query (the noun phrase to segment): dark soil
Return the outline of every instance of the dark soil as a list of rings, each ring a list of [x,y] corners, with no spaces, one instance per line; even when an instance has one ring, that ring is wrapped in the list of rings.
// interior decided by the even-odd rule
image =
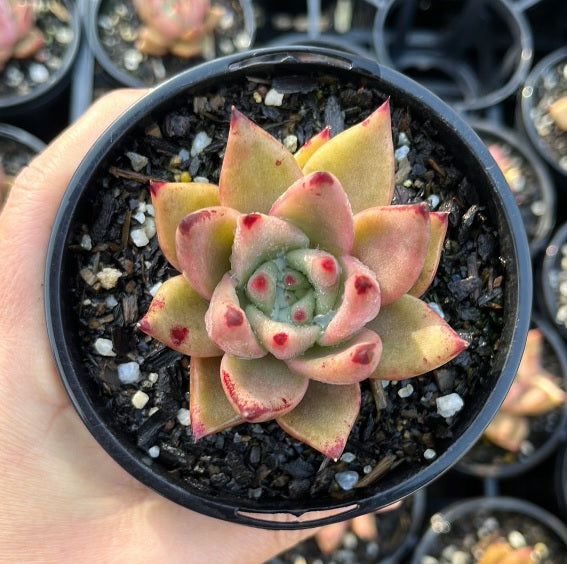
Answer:
[[[113,63],[121,71],[130,75],[141,84],[152,86],[182,71],[206,60],[242,51],[250,47],[252,39],[245,26],[243,10],[239,0],[213,0],[210,5],[224,8],[227,15],[214,31],[211,48],[201,56],[188,59],[169,55],[162,57],[149,56],[139,52],[135,46],[140,26],[140,21],[134,8],[132,0],[103,0],[93,23],[96,27],[98,41]]]
[[[12,59],[7,62],[4,68],[0,73],[0,97],[17,96],[27,95],[35,89],[51,81],[55,81],[57,76],[65,71],[63,66],[66,53],[75,38],[71,20],[70,7],[73,5],[58,1],[53,2],[34,2],[36,9],[36,25],[43,32],[46,44],[31,57],[24,59]]]
[[[349,498],[362,490],[343,491],[334,479],[337,472],[352,471],[372,483],[384,474],[395,480],[404,473],[413,473],[430,463],[424,453],[436,457],[453,443],[460,414],[446,420],[436,412],[436,397],[455,392],[471,404],[492,383],[491,364],[499,343],[503,312],[504,269],[496,229],[472,186],[453,163],[449,148],[440,145],[430,124],[416,121],[391,99],[394,140],[403,132],[411,143],[406,173],[399,173],[394,204],[428,199],[437,209],[450,211],[450,226],[438,275],[424,301],[437,303],[448,323],[470,342],[470,347],[451,363],[432,373],[385,387],[386,405],[378,412],[370,389],[364,384],[361,410],[341,460],[334,462],[287,435],[275,422],[242,425],[195,442],[184,418],[188,404],[188,368],[190,360],[137,331],[136,323],[149,307],[153,285],[175,274],[162,257],[155,237],[138,249],[128,235],[137,224],[134,218],[141,202],[149,203],[148,179],[175,180],[187,173],[217,182],[228,131],[230,108],[234,105],[281,140],[294,133],[300,145],[331,122],[335,133],[366,118],[387,96],[367,84],[340,82],[328,77],[286,77],[237,80],[183,99],[176,111],[150,117],[110,160],[106,174],[101,174],[83,217],[75,227],[71,248],[76,274],[68,281],[78,324],[77,339],[85,364],[100,395],[99,401],[112,415],[107,423],[140,449],[140,454],[171,473],[173,479],[195,490],[215,495],[265,500]],[[117,376],[117,365],[134,361],[141,367],[139,381],[125,386]],[[271,85],[286,93],[281,107],[270,107],[255,101],[254,94],[262,96]],[[122,274],[115,288],[105,290],[95,276],[105,267],[117,268]],[[205,130],[213,142],[200,154],[191,158],[188,153],[195,133]],[[99,356],[92,346],[100,338],[112,339],[115,358]],[[133,171],[128,151],[149,157],[148,163],[139,172]],[[148,401],[142,408],[133,407],[132,398],[139,390],[148,395]],[[410,383],[414,390],[405,398],[397,393]]]

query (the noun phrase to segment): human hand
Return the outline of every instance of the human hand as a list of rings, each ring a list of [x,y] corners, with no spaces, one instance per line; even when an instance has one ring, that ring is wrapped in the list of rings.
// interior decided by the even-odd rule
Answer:
[[[44,264],[49,235],[62,195],[82,157],[109,123],[142,95],[143,91],[121,90],[106,96],[95,103],[80,120],[63,133],[17,177],[0,219],[0,425],[3,434],[0,454],[2,501],[0,512],[0,561],[21,562],[151,562],[232,563],[245,564],[263,561],[312,534],[308,531],[267,531],[226,523],[189,511],[163,498],[136,481],[114,462],[90,435],[73,409],[56,372],[46,334],[43,293]]]

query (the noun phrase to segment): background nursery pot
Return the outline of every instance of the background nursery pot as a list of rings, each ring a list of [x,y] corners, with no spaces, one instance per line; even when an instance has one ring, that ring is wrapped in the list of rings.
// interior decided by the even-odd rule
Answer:
[[[468,125],[435,96],[405,77],[374,62],[328,49],[265,49],[208,63],[175,77],[139,101],[101,136],[77,171],[62,202],[53,231],[46,268],[46,293],[48,328],[56,362],[69,395],[87,427],[114,459],[142,482],[181,505],[215,517],[268,528],[298,528],[345,519],[383,507],[418,490],[450,468],[477,439],[496,412],[517,370],[530,320],[531,274],[527,241],[520,216],[510,191],[481,140]],[[415,147],[442,144],[442,152],[429,152],[425,158],[437,160],[407,163],[422,180],[396,185],[395,203],[426,198],[452,213],[445,254],[432,289],[423,297],[443,308],[454,329],[471,341],[469,348],[441,371],[385,387],[386,404],[378,422],[372,394],[366,389],[360,414],[342,456],[336,463],[288,436],[274,424],[245,424],[193,442],[187,419],[187,359],[143,336],[135,324],[150,306],[152,286],[171,275],[153,236],[148,201],[148,179],[176,180],[207,173],[213,182],[226,141],[231,105],[236,105],[274,135],[288,136],[290,126],[301,144],[332,120],[336,131],[359,120],[389,97],[392,110],[395,145],[399,133],[411,134]],[[435,398],[460,393],[465,405],[457,414],[438,413]],[[190,156],[196,134],[203,128],[209,131],[210,145]],[[269,88],[285,93],[281,107],[262,104]],[[104,352],[93,343],[103,336],[112,346]],[[427,186],[438,183],[440,195],[430,194]],[[321,510],[336,510],[332,517],[318,518]],[[118,272],[118,278],[109,284],[104,275]],[[133,243],[143,229],[148,241]],[[295,515],[272,520],[279,512]],[[117,373],[124,365],[133,372]],[[455,180],[441,187],[446,177]]]

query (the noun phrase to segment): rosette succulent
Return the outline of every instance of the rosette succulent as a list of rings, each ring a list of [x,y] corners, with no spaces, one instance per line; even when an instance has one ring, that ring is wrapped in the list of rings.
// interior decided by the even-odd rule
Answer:
[[[166,258],[181,274],[162,283],[138,328],[171,347],[190,356],[190,418],[195,440],[242,422],[263,422],[274,419],[287,433],[334,459],[339,458],[359,411],[361,397],[360,382],[366,379],[400,380],[425,373],[449,361],[467,346],[465,341],[430,307],[419,299],[435,276],[447,227],[447,214],[431,212],[426,204],[392,205],[395,169],[389,103],[385,103],[362,122],[332,137],[326,127],[293,155],[281,143],[233,107],[219,184],[152,182],[151,189],[160,246]]]
[[[6,62],[12,58],[26,58],[32,55],[43,46],[45,41],[42,33],[35,25],[35,18],[33,4],[29,1],[17,0],[0,0],[0,70],[2,70]]]
[[[200,55],[203,49],[203,39],[212,32],[219,22],[224,12],[221,7],[211,7],[209,0],[134,0],[134,4],[137,14],[144,25],[139,32],[138,47],[141,51],[149,55],[162,56],[168,53],[184,58],[188,58]]]

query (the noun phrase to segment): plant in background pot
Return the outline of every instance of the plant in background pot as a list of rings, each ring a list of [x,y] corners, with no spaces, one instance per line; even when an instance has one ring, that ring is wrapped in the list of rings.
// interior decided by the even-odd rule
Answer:
[[[454,504],[432,516],[430,525],[416,548],[411,563],[416,564],[430,563],[449,564],[456,562],[478,562],[483,564],[513,562],[518,564],[525,563],[558,564],[564,562],[567,549],[567,528],[556,516],[534,504],[511,497],[488,497],[486,498],[474,498]]]
[[[111,79],[121,85],[137,87],[154,85],[191,66],[216,57],[246,50],[252,45],[255,33],[254,12],[250,0],[192,0],[188,1],[172,0],[154,0],[147,2],[140,0],[98,0],[89,5],[86,15],[86,29],[89,43],[97,61]]]
[[[42,2],[3,0],[0,3],[0,116],[12,118],[15,113],[22,113],[50,101],[60,93],[66,85],[70,70],[77,54],[80,34],[80,23],[74,3],[67,0],[59,0],[51,2]]]
[[[448,468],[477,440],[504,398],[518,366],[529,321],[531,295],[529,253],[520,216],[504,180],[482,142],[446,105],[410,80],[371,61],[328,50],[293,48],[269,49],[210,62],[169,81],[144,98],[104,134],[77,172],[54,226],[47,267],[48,326],[62,378],[86,424],[114,458],[139,479],[180,504],[217,517],[265,527],[301,527],[347,519],[391,504],[424,486]],[[383,384],[368,378],[383,340],[381,367],[387,366],[387,330],[366,328],[408,299],[437,327],[443,327],[458,350],[465,340],[470,346],[450,362],[427,373]],[[362,239],[375,240],[374,204],[406,226],[405,236],[429,240],[429,228],[441,218],[449,220],[436,275],[421,300],[406,295],[418,275],[390,277],[399,297],[386,306],[388,276],[370,271],[399,257],[419,274],[425,254],[416,262],[392,243],[380,261],[362,252]],[[349,395],[355,400],[322,402],[349,414],[325,440],[304,439],[314,420],[300,415],[305,389]],[[179,289],[191,316],[162,323],[158,314],[176,307]],[[325,371],[334,383],[344,375],[333,368],[342,363],[358,379],[342,385],[318,382],[313,376]],[[285,381],[297,381],[299,391],[269,394],[268,400],[248,402],[250,395],[278,390]],[[348,189],[351,159],[360,159],[358,190]],[[172,216],[167,202],[179,202],[176,192],[196,201]],[[202,348],[180,352],[169,347],[194,342],[210,347],[206,359]],[[396,154],[384,150],[381,160],[367,155],[385,146],[390,134]],[[364,200],[363,186],[374,186],[376,200]],[[288,267],[293,269],[290,292],[282,286]],[[153,332],[160,326],[162,345],[139,328]],[[284,324],[295,312],[309,323]],[[292,154],[298,149],[309,158],[299,166]],[[425,223],[425,238],[414,233],[413,223]],[[275,513],[293,514],[298,519],[265,519]],[[280,416],[277,406],[287,403],[296,408]],[[249,352],[219,356],[238,345]],[[321,509],[338,513],[324,520],[316,517]],[[326,312],[336,307],[336,316],[326,325]],[[376,296],[379,286],[383,303],[377,312]],[[305,355],[298,353],[333,335]],[[330,359],[332,369],[313,370]],[[381,138],[357,142],[359,134]],[[391,122],[388,126],[385,101],[389,99]],[[399,378],[413,374],[400,366]],[[337,291],[337,272],[345,273]],[[319,354],[332,351],[325,362]],[[241,332],[241,341],[228,336]]]
[[[567,418],[566,394],[567,384],[567,352],[561,338],[551,326],[538,315],[534,315],[532,328],[529,332],[522,360],[515,379],[500,409],[485,431],[483,437],[456,465],[456,469],[481,477],[495,477],[502,478],[520,474],[539,463],[551,453],[563,438],[565,422]]]

